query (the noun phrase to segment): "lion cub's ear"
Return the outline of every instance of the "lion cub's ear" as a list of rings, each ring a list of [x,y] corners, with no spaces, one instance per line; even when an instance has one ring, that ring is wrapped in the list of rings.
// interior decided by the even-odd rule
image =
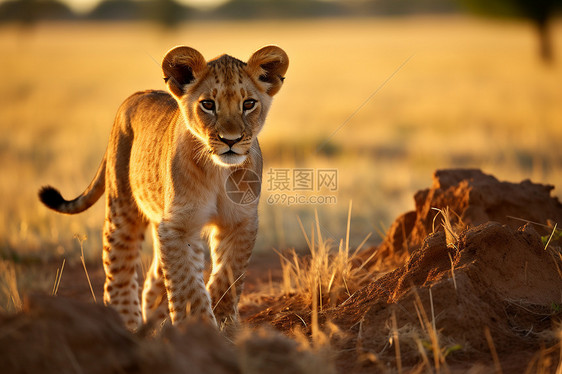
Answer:
[[[203,76],[207,69],[207,64],[201,53],[194,49],[186,46],[180,46],[174,48],[167,52],[162,62],[162,68],[165,82],[167,83],[168,88],[173,95],[179,98],[185,93],[185,86],[194,82]]]
[[[246,71],[259,82],[263,82],[262,86],[265,92],[271,96],[275,95],[280,89],[283,83],[284,76],[288,68],[289,60],[287,54],[280,48],[276,46],[267,46],[260,49],[253,54],[247,62]]]

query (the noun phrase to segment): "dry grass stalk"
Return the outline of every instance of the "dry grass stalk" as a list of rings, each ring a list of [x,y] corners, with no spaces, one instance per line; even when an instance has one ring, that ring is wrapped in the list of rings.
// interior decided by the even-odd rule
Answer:
[[[442,209],[436,208],[431,208],[439,213],[434,217],[432,224],[432,231],[435,232],[435,222],[440,213],[442,217],[442,226],[445,232],[446,238],[447,247],[457,249],[456,244],[458,241],[459,237],[457,232],[462,229],[464,225],[459,215],[454,212],[451,212],[457,217],[458,221],[454,229],[451,219],[451,213],[448,206]]]
[[[488,326],[486,326],[484,330],[485,336],[488,343],[489,348],[491,352],[493,361],[494,361],[495,371],[496,374],[501,374],[503,373],[498,355],[492,338],[490,330]]]
[[[448,206],[441,211],[443,217],[443,221],[442,223],[446,235],[446,239],[447,247],[452,248],[450,247],[456,248],[456,244],[458,240],[458,235],[452,227],[450,215]]]
[[[349,252],[349,248],[350,230],[351,218],[352,204],[352,200],[350,200],[348,214],[347,226],[346,235],[346,240],[345,251],[348,252]]]
[[[433,352],[434,360],[434,364],[437,372],[440,373],[441,354],[441,350],[439,344],[439,340],[436,328],[433,301],[431,287],[429,290],[430,299],[431,315],[432,317],[431,322],[426,320],[426,327],[429,334],[430,339]]]
[[[449,258],[451,263],[451,273],[455,290],[456,292],[457,290],[457,286],[455,274],[454,269],[454,262],[452,257],[450,253],[448,253]]]
[[[226,295],[229,292],[233,293],[232,294],[233,299],[236,299],[236,288],[235,284],[246,274],[242,273],[237,279],[233,279],[233,275],[232,270],[229,266],[227,269],[227,274],[229,281],[230,284],[226,291],[224,292],[218,300],[213,307],[213,312],[215,309],[222,300]]]
[[[416,346],[422,358],[423,365],[421,368],[423,369],[425,366],[427,374],[428,373],[434,373],[431,369],[431,365],[428,357],[422,342],[419,338],[416,337],[415,340]]]
[[[549,237],[545,245],[544,249],[547,250],[548,247],[556,231],[557,227],[557,223],[556,222]]]
[[[0,261],[0,299],[3,303],[0,307],[3,311],[18,312],[22,310],[22,301],[18,289],[16,271],[13,263],[6,261]]]
[[[54,285],[53,284],[52,296],[56,296],[57,295],[60,284],[62,278],[62,274],[64,269],[65,264],[65,260],[64,258],[60,270],[58,267],[57,270]]]
[[[558,366],[556,369],[556,374],[562,374],[562,330],[558,331],[558,338],[560,339],[558,342],[558,346],[560,350],[560,352],[558,358]]]
[[[319,335],[318,312],[318,301],[317,288],[313,286],[312,291],[312,301],[311,324],[311,328],[312,340],[315,345],[318,344],[319,339]]]
[[[429,291],[431,314],[432,318],[430,321],[417,291],[414,292],[415,300],[414,305],[423,331],[427,336],[433,357],[434,361],[434,367],[437,373],[441,373],[441,367],[446,373],[450,372],[446,362],[446,348],[441,348],[440,345],[439,333],[436,327],[432,293],[430,288]],[[422,360],[425,354],[425,349],[422,355]],[[427,364],[429,365],[429,360]],[[423,349],[423,342],[422,347]]]
[[[78,241],[80,245],[81,250],[81,254],[80,258],[82,263],[89,286],[94,302],[94,303],[98,303],[97,302],[90,279],[89,274],[86,267],[85,261],[83,244],[86,239],[87,241],[87,236],[79,237],[81,236],[76,235],[75,237]]]
[[[394,311],[393,309],[391,318],[392,320],[392,343],[394,344],[398,373],[402,373],[402,365],[400,347],[398,330],[395,309]]]
[[[560,341],[553,346],[547,348],[543,347],[535,354],[528,364],[524,373],[527,374],[562,374],[562,341]],[[557,354],[559,356],[557,361],[555,358]]]

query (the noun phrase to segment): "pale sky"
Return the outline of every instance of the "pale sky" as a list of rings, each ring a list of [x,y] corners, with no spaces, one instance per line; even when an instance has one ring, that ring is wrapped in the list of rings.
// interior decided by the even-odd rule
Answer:
[[[69,5],[74,11],[81,13],[86,12],[90,10],[98,4],[102,0],[59,0]],[[175,0],[179,3],[200,7],[210,7],[218,5],[222,3],[226,2],[226,0]]]

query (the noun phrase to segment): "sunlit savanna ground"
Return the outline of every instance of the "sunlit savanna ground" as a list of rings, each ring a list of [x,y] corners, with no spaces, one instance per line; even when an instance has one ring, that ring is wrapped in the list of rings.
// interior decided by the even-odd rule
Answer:
[[[375,243],[396,215],[413,207],[412,193],[429,185],[434,169],[454,167],[479,167],[503,180],[518,181],[525,179],[557,185],[555,194],[562,197],[562,61],[549,67],[542,65],[536,53],[536,38],[530,26],[523,23],[502,23],[463,18],[401,18],[386,19],[257,22],[245,23],[191,23],[171,32],[143,24],[41,24],[29,30],[5,26],[0,29],[0,254],[7,257],[17,253],[33,257],[74,256],[79,247],[75,234],[89,236],[84,245],[89,257],[96,258],[101,250],[102,202],[83,214],[71,217],[54,214],[39,204],[35,194],[41,185],[54,184],[67,199],[81,193],[93,176],[103,154],[116,109],[127,96],[140,89],[164,88],[159,63],[166,50],[177,44],[191,45],[209,58],[225,53],[244,59],[264,44],[277,44],[288,52],[291,62],[285,85],[275,100],[261,139],[266,171],[270,168],[330,168],[338,171],[337,205],[270,205],[267,200],[275,191],[268,191],[266,174],[261,204],[260,229],[257,251],[304,245],[296,217],[300,216],[307,226],[316,208],[326,236],[344,237],[349,200],[353,201],[351,244],[357,245],[370,232],[374,233],[369,242]],[[559,22],[554,30],[555,50],[562,57],[562,28]]]

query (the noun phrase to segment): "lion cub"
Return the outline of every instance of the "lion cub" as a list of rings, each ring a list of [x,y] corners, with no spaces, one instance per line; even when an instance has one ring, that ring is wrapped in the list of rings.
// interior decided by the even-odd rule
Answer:
[[[123,103],[117,113],[106,152],[94,179],[82,194],[73,200],[66,201],[57,190],[50,186],[40,189],[39,197],[46,206],[61,213],[72,214],[81,212],[92,206],[106,190],[106,210],[103,231],[103,261],[106,277],[104,288],[104,302],[112,306],[119,312],[129,329],[136,330],[143,321],[162,322],[169,314],[174,324],[181,324],[191,315],[220,324],[235,322],[238,316],[237,303],[242,290],[244,273],[255,241],[258,225],[258,198],[261,186],[262,158],[257,136],[263,126],[274,95],[281,89],[288,64],[288,55],[279,47],[267,46],[254,53],[246,63],[225,54],[208,62],[197,50],[181,45],[169,51],[163,59],[162,68],[169,93],[162,91],[147,91],[134,94]],[[144,283],[141,314],[137,276],[140,248],[148,225],[152,227],[154,240],[154,257]],[[204,279],[204,238],[208,239],[212,261],[212,271],[206,285]],[[235,192],[245,193],[253,198],[239,199]]]

